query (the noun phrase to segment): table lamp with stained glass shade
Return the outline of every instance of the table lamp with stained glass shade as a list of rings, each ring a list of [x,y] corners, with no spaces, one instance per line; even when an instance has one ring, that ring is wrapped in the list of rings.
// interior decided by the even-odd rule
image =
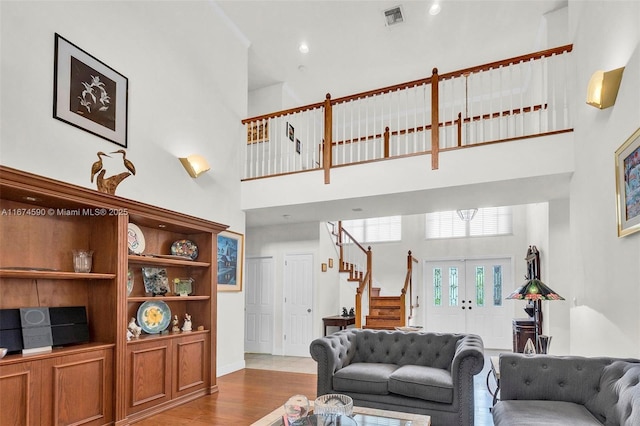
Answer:
[[[537,349],[538,353],[547,353],[551,337],[539,334],[540,304],[538,301],[547,300],[566,300],[538,279],[529,279],[526,283],[507,296],[506,299],[519,300],[524,300],[533,301],[535,309],[534,315],[535,333],[535,339],[537,343]]]

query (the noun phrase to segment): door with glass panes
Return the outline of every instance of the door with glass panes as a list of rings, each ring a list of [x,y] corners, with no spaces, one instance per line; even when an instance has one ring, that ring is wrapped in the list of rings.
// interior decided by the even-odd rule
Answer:
[[[511,258],[497,258],[495,259],[477,259],[430,261],[425,261],[425,293],[427,297],[426,316],[426,329],[430,331],[478,334],[482,337],[485,348],[500,349],[507,349],[511,347],[512,333],[511,328],[512,306],[505,303],[505,288],[513,288]]]

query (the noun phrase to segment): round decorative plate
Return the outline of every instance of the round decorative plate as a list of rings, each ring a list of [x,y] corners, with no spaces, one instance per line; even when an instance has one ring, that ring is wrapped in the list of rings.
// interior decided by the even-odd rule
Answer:
[[[140,228],[136,225],[132,223],[128,223],[128,237],[127,239],[129,252],[135,254],[143,254],[145,247],[145,239],[143,234]]]
[[[171,246],[171,255],[185,257],[194,260],[198,257],[198,248],[196,244],[192,241],[186,239],[175,241]]]
[[[167,329],[171,321],[171,311],[168,305],[162,301],[147,301],[141,304],[137,312],[137,319],[138,323],[144,332],[151,334],[157,334]]]
[[[128,268],[127,281],[127,295],[128,297],[131,293],[133,289],[134,285],[134,273],[132,269],[133,268]]]

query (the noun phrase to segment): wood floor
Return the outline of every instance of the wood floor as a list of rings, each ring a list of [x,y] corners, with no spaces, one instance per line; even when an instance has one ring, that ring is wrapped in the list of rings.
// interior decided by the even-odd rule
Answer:
[[[247,426],[261,418],[283,404],[291,395],[302,394],[307,396],[311,400],[316,399],[316,375],[299,373],[252,369],[243,369],[218,378],[219,392],[190,402],[139,422],[134,425],[139,426],[179,426],[230,425]]]

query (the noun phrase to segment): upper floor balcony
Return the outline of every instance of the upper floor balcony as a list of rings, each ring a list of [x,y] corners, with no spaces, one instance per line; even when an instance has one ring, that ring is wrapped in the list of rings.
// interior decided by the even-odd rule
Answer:
[[[446,188],[449,195],[457,193],[451,188],[488,184],[487,191],[505,195],[498,203],[511,204],[562,197],[573,168],[573,156],[571,108],[572,44],[442,74],[436,69],[426,78],[336,99],[327,98],[322,102],[242,120],[248,135],[243,144],[243,209],[248,210],[279,206],[304,205],[387,195],[391,198],[427,190]],[[520,188],[508,189],[503,183],[508,180],[521,183]],[[277,185],[279,191],[264,191],[265,186]],[[473,206],[473,196],[465,195],[466,202]],[[310,190],[300,194],[299,184]],[[532,196],[518,197],[527,191]],[[321,185],[334,187],[328,191]],[[442,208],[451,206],[443,202]]]

